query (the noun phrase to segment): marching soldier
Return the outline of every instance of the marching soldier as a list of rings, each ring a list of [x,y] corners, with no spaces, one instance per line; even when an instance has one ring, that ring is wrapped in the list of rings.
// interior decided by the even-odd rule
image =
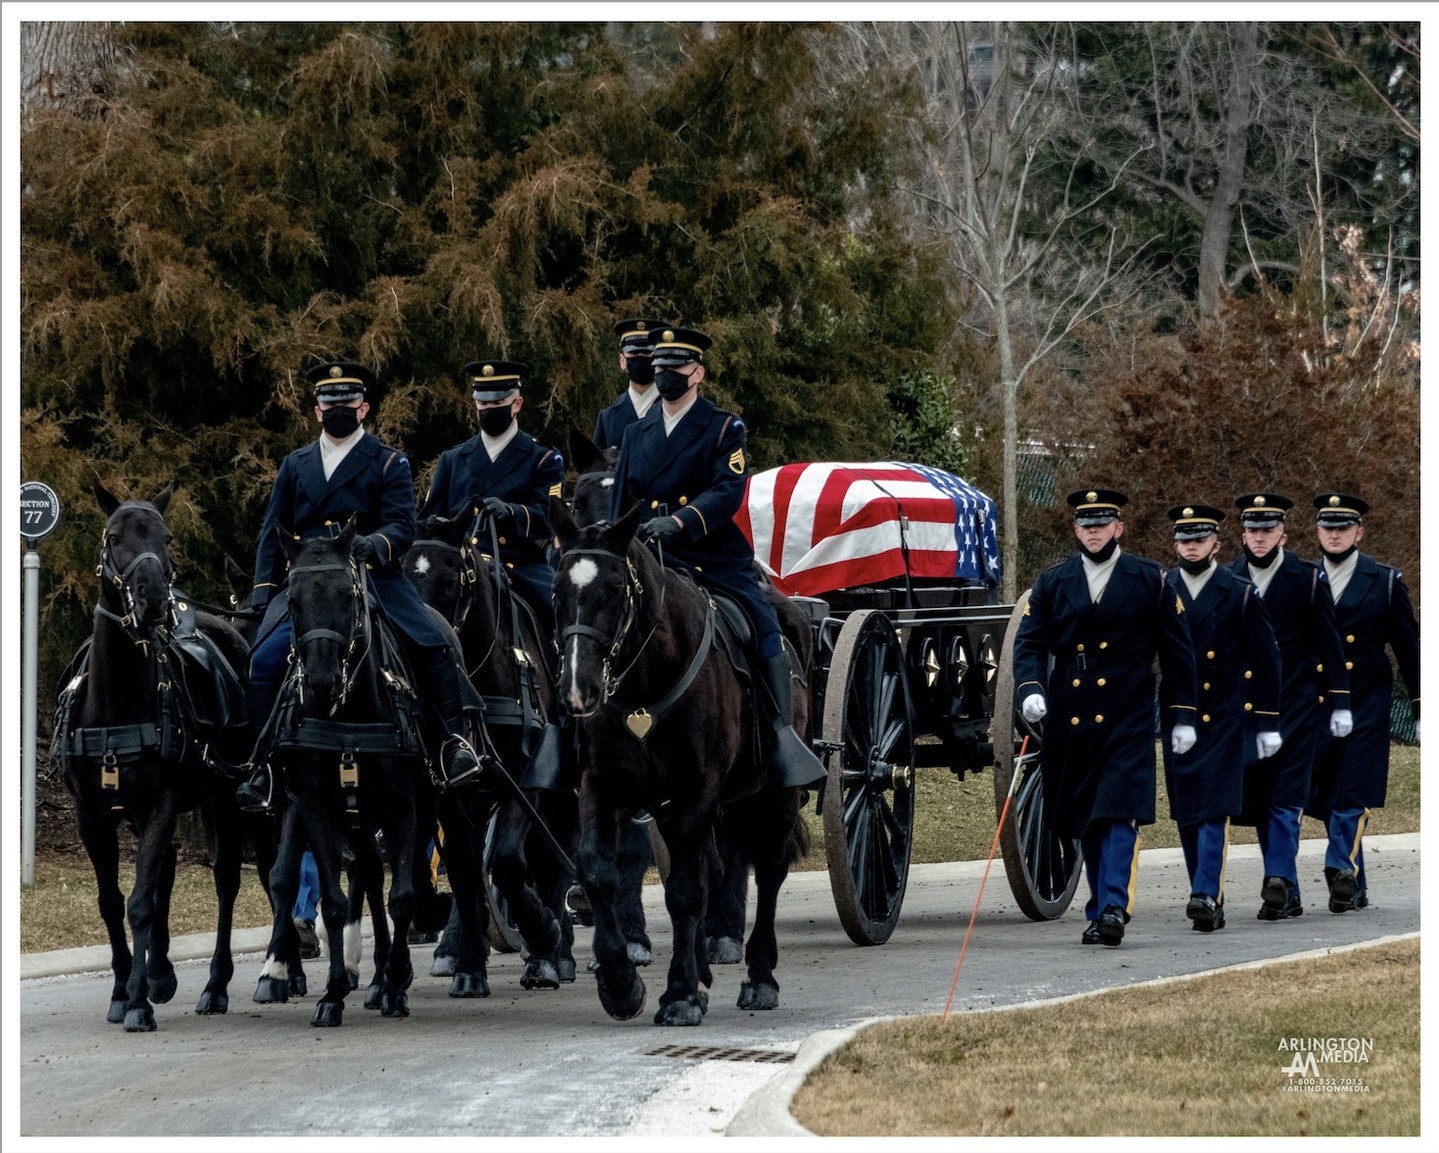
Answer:
[[[442,515],[451,519],[465,513],[478,517],[482,511],[492,517],[498,531],[500,557],[516,590],[535,611],[548,644],[553,633],[552,572],[545,551],[552,534],[548,518],[548,497],[562,495],[564,464],[560,452],[540,444],[518,427],[517,418],[525,403],[520,390],[529,366],[516,362],[478,360],[465,365],[461,376],[471,391],[480,426],[478,434],[440,455],[419,516]]]
[[[1275,921],[1301,916],[1303,909],[1297,863],[1303,807],[1308,798],[1315,753],[1325,727],[1336,739],[1349,735],[1353,722],[1349,705],[1349,679],[1334,622],[1334,611],[1321,568],[1288,551],[1285,521],[1293,501],[1276,493],[1249,493],[1235,499],[1241,520],[1243,552],[1229,567],[1235,575],[1248,579],[1264,604],[1279,648],[1283,681],[1280,697],[1282,747],[1277,754],[1261,762],[1252,760],[1245,769],[1242,824],[1254,826],[1265,865],[1258,920]]]
[[[318,440],[288,455],[282,462],[269,501],[256,551],[253,605],[267,608],[249,660],[252,717],[268,717],[285,671],[291,640],[285,555],[276,536],[279,529],[304,538],[323,535],[338,536],[352,513],[358,527],[352,554],[367,570],[368,580],[387,617],[406,643],[415,675],[438,729],[439,773],[451,783],[479,772],[479,760],[464,736],[460,674],[448,639],[428,614],[413,585],[403,574],[398,561],[413,540],[415,525],[411,471],[407,457],[366,432],[362,423],[369,410],[364,393],[375,381],[367,367],[349,361],[318,364],[305,373],[316,397],[314,416],[323,429]],[[253,775],[237,789],[243,807],[262,811],[270,806],[273,780],[268,765],[260,763]]]
[[[1194,654],[1179,602],[1157,563],[1123,553],[1118,544],[1124,528],[1119,511],[1128,498],[1117,491],[1095,488],[1069,494],[1078,545],[1076,554],[1042,573],[1034,585],[1014,643],[1014,678],[1021,713],[1033,725],[1049,714],[1042,765],[1046,812],[1061,836],[1079,838],[1090,890],[1082,943],[1119,946],[1132,910],[1140,826],[1155,820],[1155,685],[1152,666],[1157,652],[1168,699],[1166,727],[1173,752],[1186,753],[1196,744]]]
[[[664,327],[664,321],[651,318],[637,318],[617,322],[614,328],[620,344],[619,367],[629,380],[629,387],[598,415],[592,440],[598,449],[619,448],[625,431],[647,414],[658,395],[653,385],[654,371],[650,331]]]
[[[825,777],[825,769],[792,726],[791,678],[794,672],[774,607],[767,601],[755,569],[753,547],[732,519],[744,497],[747,470],[744,423],[697,394],[706,372],[701,357],[711,343],[709,336],[691,329],[674,327],[651,330],[652,360],[661,403],[625,432],[615,477],[611,519],[617,521],[636,500],[642,500],[653,515],[639,529],[640,539],[661,542],[664,563],[690,572],[699,584],[720,589],[740,603],[753,625],[763,681],[769,692],[756,691],[756,701],[768,712],[768,752],[772,776],[783,786],[804,786]]]
[[[1188,626],[1196,662],[1198,743],[1186,753],[1176,753],[1169,743],[1163,747],[1170,812],[1177,824],[1191,885],[1186,914],[1195,930],[1211,932],[1224,927],[1224,871],[1229,821],[1242,808],[1247,714],[1255,720],[1257,757],[1263,761],[1278,753],[1283,743],[1279,722],[1281,671],[1279,650],[1263,604],[1248,581],[1217,565],[1219,525],[1226,515],[1212,506],[1194,503],[1169,509],[1179,565],[1165,575]],[[1169,702],[1169,683],[1161,685],[1161,701]]]
[[[1353,731],[1347,738],[1324,741],[1316,758],[1307,813],[1327,823],[1328,834],[1325,873],[1329,886],[1329,909],[1337,913],[1368,907],[1367,880],[1363,865],[1362,840],[1370,809],[1382,806],[1386,795],[1390,748],[1390,711],[1394,676],[1384,646],[1389,645],[1412,700],[1418,737],[1419,696],[1419,634],[1406,585],[1399,571],[1357,551],[1365,533],[1362,519],[1370,506],[1355,495],[1325,492],[1316,497],[1317,535],[1349,681]]]

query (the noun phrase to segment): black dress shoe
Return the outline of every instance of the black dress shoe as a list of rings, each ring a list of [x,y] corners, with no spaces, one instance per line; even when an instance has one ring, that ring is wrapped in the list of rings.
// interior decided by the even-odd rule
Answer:
[[[1186,906],[1186,916],[1193,922],[1192,929],[1203,932],[1211,932],[1222,927],[1224,923],[1222,909],[1213,898],[1201,893],[1192,893]]]
[[[1101,939],[1098,920],[1092,920],[1087,923],[1087,926],[1081,937],[1081,943],[1085,945],[1093,945],[1101,943]]]
[[[1112,904],[1105,907],[1098,922],[1097,929],[1100,943],[1106,946],[1113,947],[1120,945],[1124,935],[1126,917],[1122,906]]]
[[[1277,912],[1284,907],[1290,887],[1289,883],[1284,878],[1277,876],[1266,876],[1263,881],[1261,892],[1262,901],[1264,906]]]
[[[1275,877],[1283,887],[1284,899],[1282,904],[1276,907],[1271,904],[1267,878],[1263,895],[1264,901],[1257,914],[1257,919],[1264,921],[1276,921],[1301,916],[1304,911],[1296,888],[1288,882]]]
[[[1329,908],[1331,912],[1340,913],[1353,909],[1357,890],[1357,878],[1354,872],[1345,870],[1336,873],[1329,884]]]

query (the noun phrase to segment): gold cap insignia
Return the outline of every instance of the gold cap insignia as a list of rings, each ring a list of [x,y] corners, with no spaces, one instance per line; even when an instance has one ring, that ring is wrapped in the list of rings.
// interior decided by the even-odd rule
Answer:
[[[1255,497],[1254,502],[1255,506],[1264,506],[1266,503],[1265,497],[1261,495]]]
[[[490,377],[494,375],[494,370],[493,366],[488,364],[483,366],[482,373],[484,377]]]
[[[1334,495],[1329,498],[1328,504],[1331,506],[1338,506],[1340,502],[1338,495]]]
[[[342,376],[342,369],[337,365],[332,365],[329,370],[329,374],[332,378],[336,378]]]
[[[1182,515],[1186,517],[1190,517],[1194,515],[1194,511],[1192,507],[1185,507]]]
[[[1096,491],[1091,490],[1086,495],[1086,499],[1090,502],[1094,502],[1098,500],[1098,495]]]
[[[671,330],[667,330],[662,334],[662,339],[667,342],[671,342],[675,340],[675,333]]]

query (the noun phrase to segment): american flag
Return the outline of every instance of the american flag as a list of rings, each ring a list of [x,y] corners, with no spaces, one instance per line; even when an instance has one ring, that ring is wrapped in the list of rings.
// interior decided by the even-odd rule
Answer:
[[[926,466],[894,462],[790,464],[749,477],[746,499],[734,519],[754,546],[756,558],[781,590],[792,595],[813,595],[905,577],[905,547],[910,577],[967,578],[997,586],[1000,572],[995,501],[956,476]]]

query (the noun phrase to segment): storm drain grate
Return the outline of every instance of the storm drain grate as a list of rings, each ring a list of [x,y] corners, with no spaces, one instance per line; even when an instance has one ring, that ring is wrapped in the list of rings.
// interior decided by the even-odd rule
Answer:
[[[704,1060],[720,1060],[742,1062],[773,1063],[788,1063],[793,1061],[795,1053],[765,1049],[680,1045],[663,1045],[647,1051],[645,1055]]]

